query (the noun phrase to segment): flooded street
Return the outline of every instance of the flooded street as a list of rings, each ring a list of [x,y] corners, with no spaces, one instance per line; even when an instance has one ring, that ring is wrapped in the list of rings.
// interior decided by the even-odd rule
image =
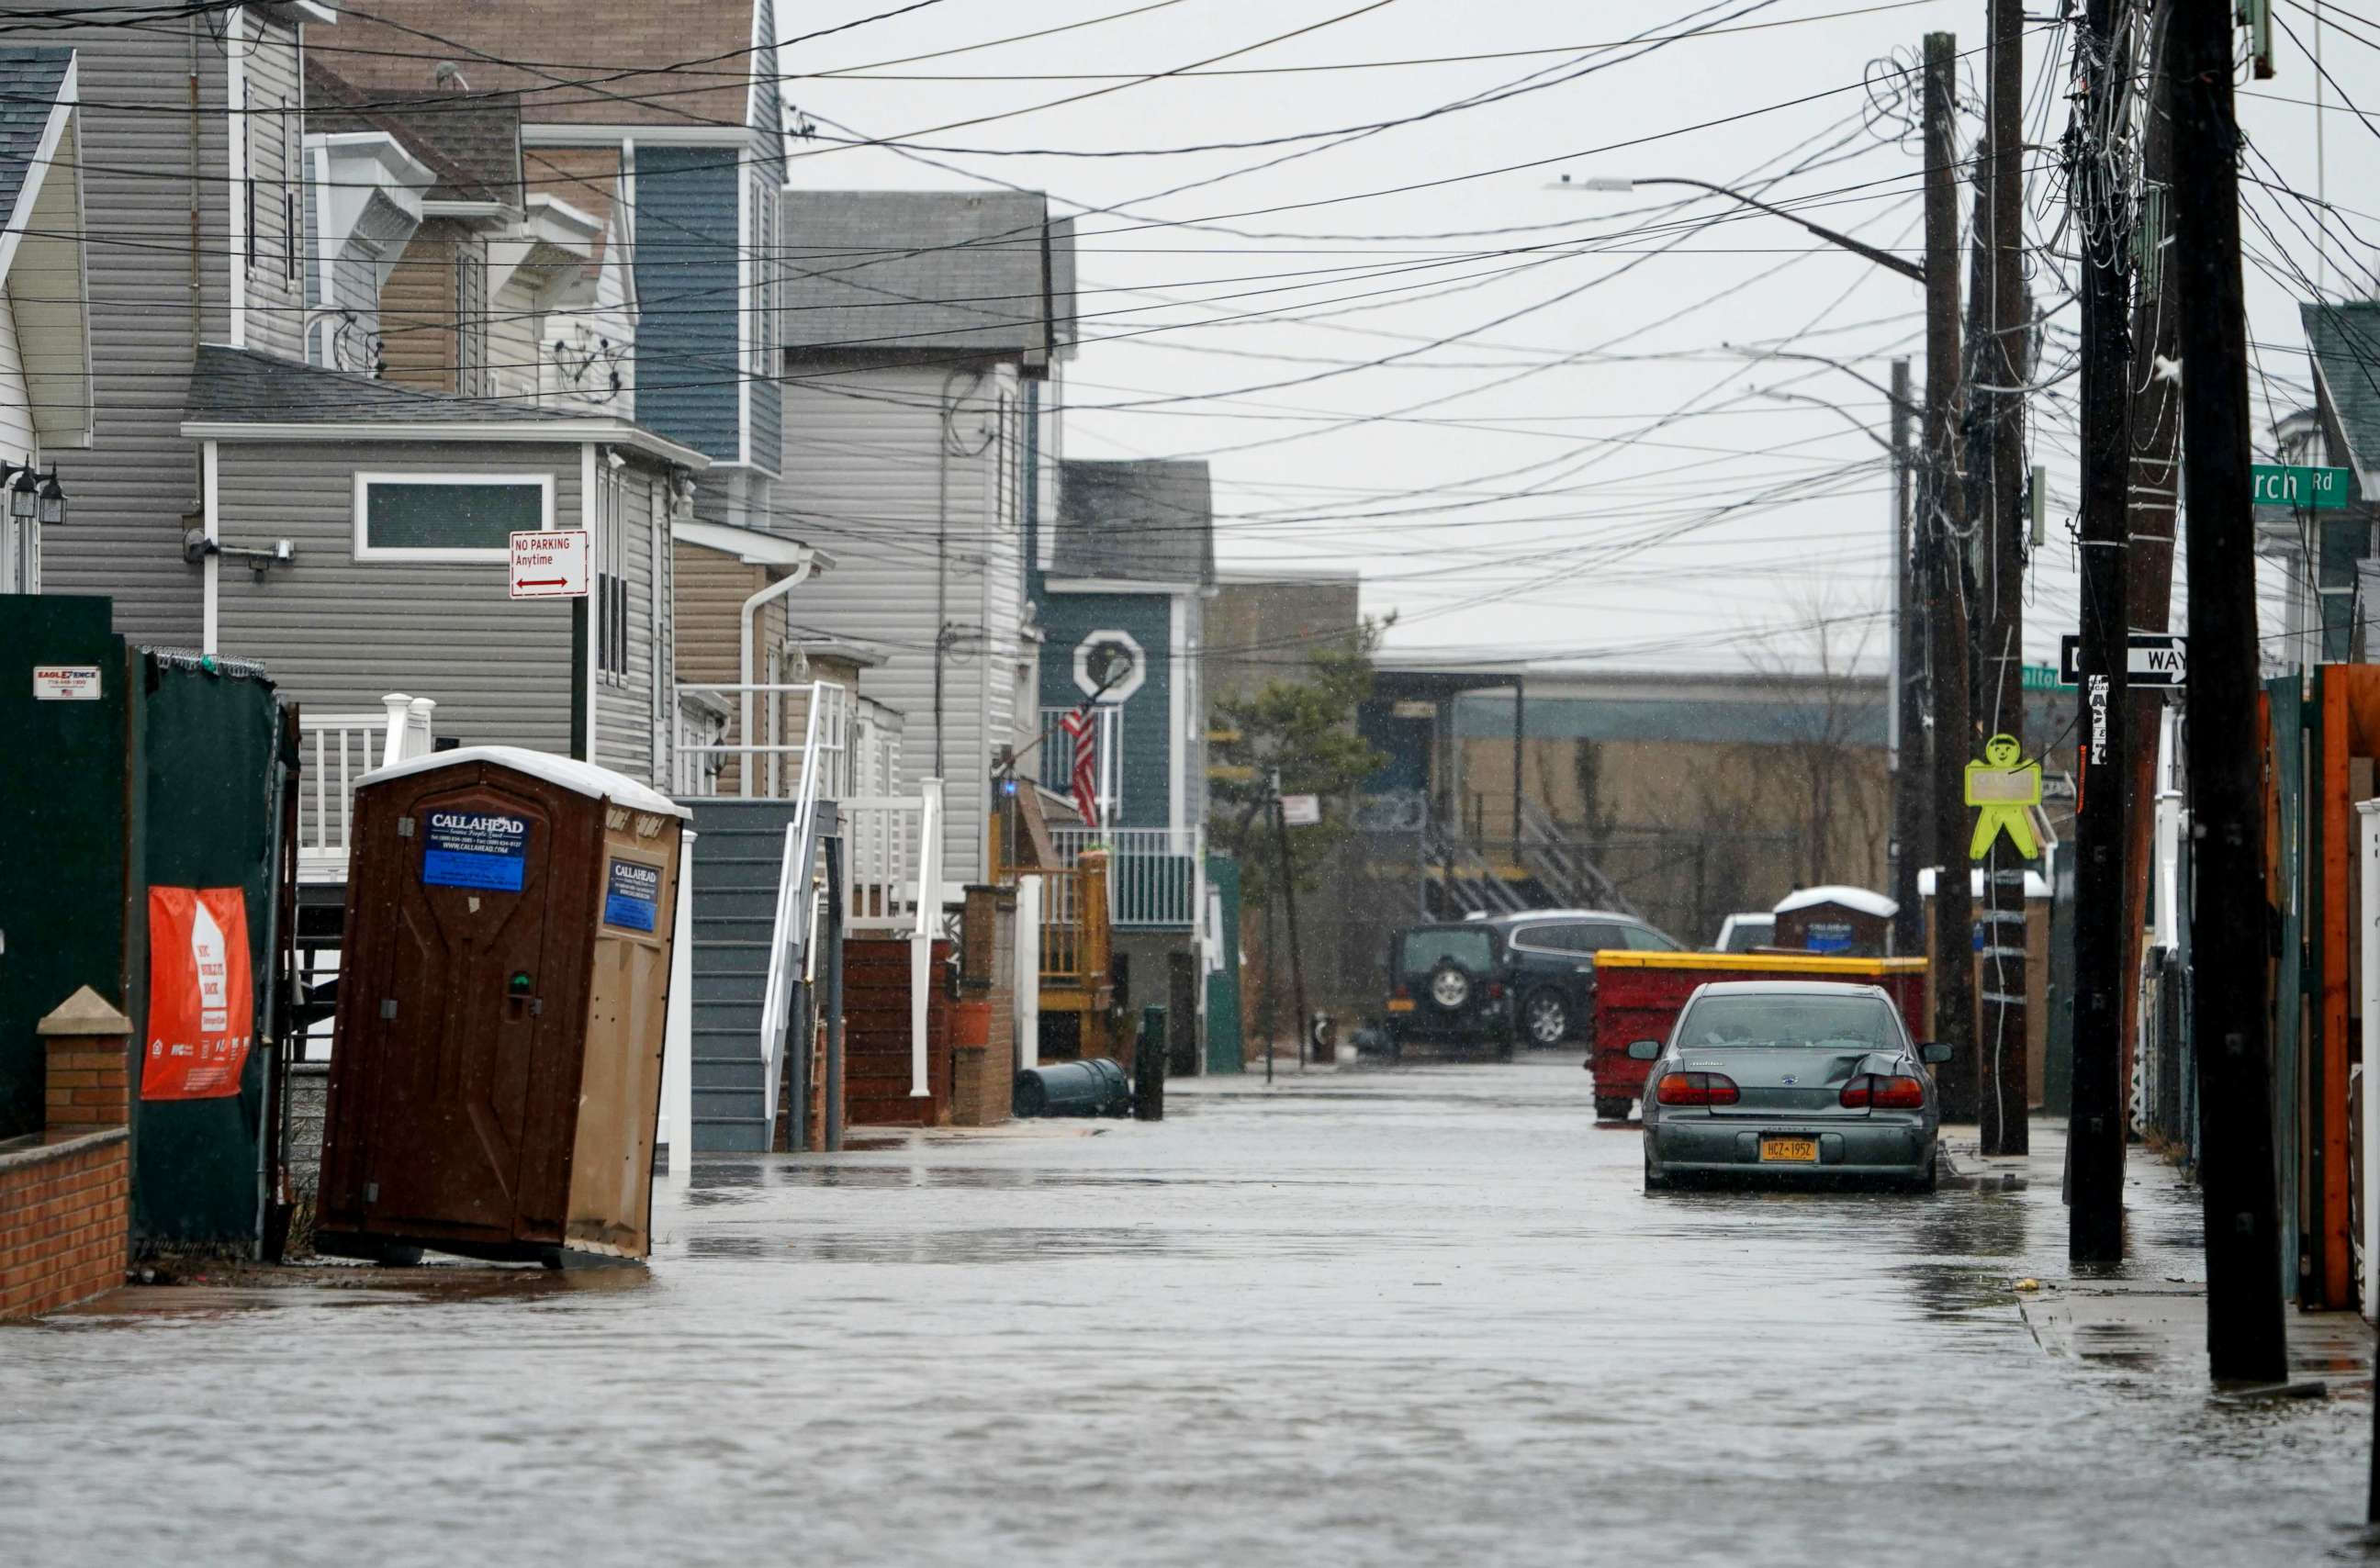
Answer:
[[[2369,1410],[2360,1399],[2210,1404],[2199,1367],[2147,1353],[2084,1361],[2046,1355],[2022,1322],[2013,1281],[2068,1277],[2057,1191],[1936,1196],[1643,1194],[1637,1134],[1593,1126],[1587,1080],[1572,1057],[1176,1086],[1166,1124],[1042,1124],[821,1158],[708,1161],[663,1198],[651,1271],[526,1278],[493,1291],[129,1292],[91,1311],[0,1332],[0,1538],[11,1561],[69,1563],[1271,1562],[2289,1562],[2356,1558]],[[2135,1151],[2132,1276],[2196,1277],[2195,1206]]]

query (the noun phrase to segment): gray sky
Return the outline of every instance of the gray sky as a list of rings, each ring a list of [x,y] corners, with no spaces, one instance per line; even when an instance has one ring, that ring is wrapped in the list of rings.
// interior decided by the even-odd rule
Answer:
[[[1935,29],[1956,33],[1974,111],[1981,108],[1984,0],[1669,0],[1648,10],[1520,0],[1455,6],[1440,0],[1037,0],[1027,7],[949,0],[787,51],[785,72],[839,71],[1139,10],[1045,37],[787,87],[820,128],[967,150],[927,153],[801,143],[793,178],[817,187],[961,188],[990,179],[1046,190],[1080,219],[1085,346],[1068,370],[1069,456],[1211,456],[1225,566],[1362,570],[1366,610],[1399,614],[1391,648],[1482,657],[1731,668],[1760,650],[1806,663],[1820,616],[1837,650],[1881,658],[1888,504],[1884,398],[1836,369],[1759,357],[1774,348],[1831,356],[1882,382],[1893,355],[1922,352],[1919,286],[1771,218],[1668,189],[1616,194],[1551,188],[1556,178],[1685,176],[1751,188],[1885,248],[1919,240],[1918,156],[1862,81]],[[2315,68],[2277,27],[2278,77],[2244,86],[2243,125],[2284,183],[2356,210],[2334,214],[2328,285],[2368,296],[2376,258],[2344,235],[2380,236],[2380,126],[2311,105]],[[2051,468],[2051,541],[2028,574],[2028,654],[2046,661],[2075,615],[2068,524],[2076,493],[2070,378],[2036,404],[2033,458]],[[2310,395],[2294,294],[2252,260],[2247,270],[2258,430]],[[2066,126],[2067,34],[2037,25],[2029,36],[2028,139],[2054,146]],[[2249,245],[2277,271],[2317,269],[2315,220],[2289,198],[2256,192],[2250,205],[2285,243],[2286,255],[2247,221]],[[2362,106],[2380,112],[2380,49],[2326,29],[2324,64]],[[1511,98],[1364,135],[1164,156],[1148,151],[1361,127],[1525,86]],[[1452,63],[1134,79],[1211,61],[1217,72],[1549,50]],[[799,8],[803,28],[827,28],[890,8],[885,0],[837,0]],[[2054,234],[2062,215],[2037,152],[2028,230]],[[1609,44],[1708,25],[1712,32],[1651,49]],[[2313,16],[2278,0],[2279,17],[2312,45]],[[1095,152],[1123,156],[990,156],[975,149]],[[2053,366],[2071,351],[2072,307],[2058,316]]]

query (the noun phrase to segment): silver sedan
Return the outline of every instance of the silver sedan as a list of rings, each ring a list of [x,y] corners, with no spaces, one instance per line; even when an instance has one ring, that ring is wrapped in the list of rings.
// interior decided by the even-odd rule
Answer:
[[[1644,1096],[1645,1180],[1647,1190],[1664,1189],[1680,1178],[1755,1175],[1801,1181],[1856,1178],[1930,1192],[1935,1186],[1939,1107],[1928,1064],[1949,1059],[1948,1048],[1912,1043],[1889,996],[1875,986],[1804,981],[1711,982],[1694,991],[1665,1041],[1639,1040],[1627,1047],[1630,1057],[1653,1063]]]

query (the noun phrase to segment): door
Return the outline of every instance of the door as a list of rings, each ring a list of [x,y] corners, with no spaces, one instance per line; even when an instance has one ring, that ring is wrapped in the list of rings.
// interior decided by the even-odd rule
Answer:
[[[566,1183],[568,1117],[556,1118],[577,1088],[576,1062],[565,1061],[581,961],[549,964],[557,948],[575,958],[587,930],[549,898],[561,836],[568,827],[549,798],[492,782],[457,784],[448,780],[409,799],[382,800],[358,827],[373,840],[358,850],[370,858],[370,906],[384,911],[367,938],[370,983],[350,1014],[362,1027],[369,1054],[371,1081],[358,1173],[364,1222],[370,1230],[512,1237],[528,1222],[561,1217],[547,1166],[559,1162]]]

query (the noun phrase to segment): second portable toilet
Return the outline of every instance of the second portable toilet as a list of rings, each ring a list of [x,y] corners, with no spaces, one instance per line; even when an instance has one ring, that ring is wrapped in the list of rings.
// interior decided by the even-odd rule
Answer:
[[[649,1253],[650,1197],[684,808],[632,779],[580,761],[509,747],[481,747],[436,753],[368,773],[356,790],[340,981],[323,1139],[316,1245],[323,1252],[390,1259],[419,1247],[499,1259],[642,1258]]]

